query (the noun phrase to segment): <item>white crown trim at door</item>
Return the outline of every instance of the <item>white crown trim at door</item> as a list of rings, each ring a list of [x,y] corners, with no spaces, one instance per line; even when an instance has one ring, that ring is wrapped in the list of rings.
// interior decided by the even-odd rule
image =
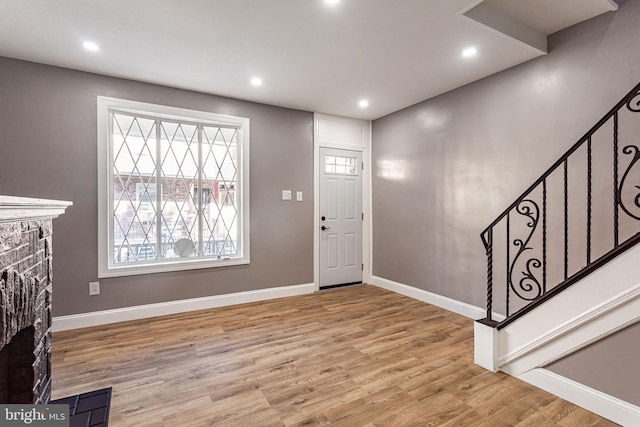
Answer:
[[[220,295],[143,305],[71,315],[53,317],[53,331],[55,332],[129,321],[180,313],[214,308],[293,296],[313,293],[316,289],[314,283],[279,287]]]

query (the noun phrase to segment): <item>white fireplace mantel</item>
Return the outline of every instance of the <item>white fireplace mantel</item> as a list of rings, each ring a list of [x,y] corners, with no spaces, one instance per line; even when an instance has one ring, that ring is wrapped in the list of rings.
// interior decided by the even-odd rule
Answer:
[[[73,203],[69,201],[65,201],[8,196],[4,196],[0,195],[0,222],[7,222],[29,220],[34,220],[48,218],[55,218],[64,213],[67,207],[71,206]]]

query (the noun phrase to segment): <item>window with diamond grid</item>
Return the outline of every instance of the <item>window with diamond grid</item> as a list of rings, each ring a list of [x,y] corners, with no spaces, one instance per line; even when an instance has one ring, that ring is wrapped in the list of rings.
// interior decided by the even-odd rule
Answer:
[[[248,263],[248,196],[248,168],[244,164],[248,158],[248,119],[99,97],[99,121],[105,129],[99,131],[107,134],[102,143],[106,142],[106,147],[99,147],[108,174],[105,205],[108,212],[105,223],[109,231],[101,247],[106,245],[107,263],[101,269],[102,277],[116,275]]]

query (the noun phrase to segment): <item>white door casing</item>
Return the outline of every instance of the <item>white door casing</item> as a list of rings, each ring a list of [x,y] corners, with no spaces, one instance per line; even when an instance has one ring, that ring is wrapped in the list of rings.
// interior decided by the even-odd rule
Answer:
[[[372,267],[371,262],[372,257],[371,248],[371,190],[371,122],[368,121],[324,114],[315,112],[314,117],[314,222],[313,226],[314,246],[314,282],[316,290],[320,290],[320,241],[321,235],[319,231],[321,226],[320,213],[320,149],[325,148],[340,149],[361,153],[364,169],[362,173],[362,206],[364,217],[362,224],[362,261],[364,268],[362,275],[362,281],[366,283],[370,280]]]
[[[320,222],[318,230],[320,245],[320,259],[319,286],[323,287],[361,282],[363,274],[362,253],[363,212],[362,207],[362,152],[322,147],[319,154],[320,196],[319,210]]]

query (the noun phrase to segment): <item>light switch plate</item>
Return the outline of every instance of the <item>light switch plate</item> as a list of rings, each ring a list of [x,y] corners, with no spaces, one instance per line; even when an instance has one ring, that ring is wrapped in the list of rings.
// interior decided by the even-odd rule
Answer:
[[[303,195],[302,191],[297,191],[296,194],[296,200],[299,202],[303,201]]]
[[[292,200],[292,194],[291,190],[282,190],[282,200]]]
[[[91,296],[100,294],[100,286],[99,282],[90,282],[89,285],[89,295]]]

